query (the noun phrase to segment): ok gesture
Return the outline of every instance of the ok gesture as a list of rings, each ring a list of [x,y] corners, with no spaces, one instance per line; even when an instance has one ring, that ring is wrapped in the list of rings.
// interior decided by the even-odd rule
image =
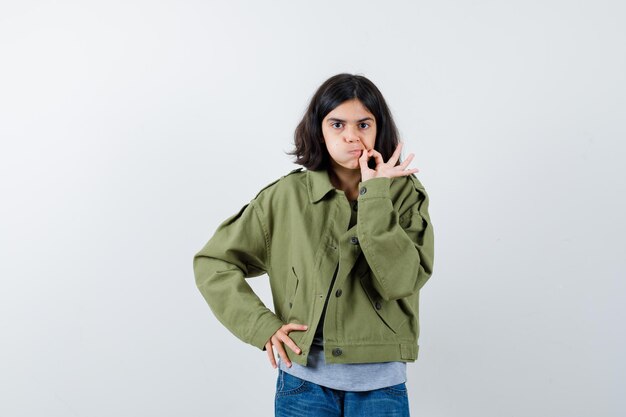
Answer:
[[[403,142],[400,142],[392,155],[387,162],[384,162],[381,154],[374,149],[369,150],[363,149],[362,155],[359,159],[359,163],[361,170],[361,181],[365,181],[372,178],[385,177],[389,177],[389,178],[409,175],[419,171],[417,168],[407,169],[407,167],[414,157],[413,152],[400,164],[396,166],[398,160],[403,146]],[[370,169],[367,163],[370,157],[375,157],[376,167],[375,169]]]

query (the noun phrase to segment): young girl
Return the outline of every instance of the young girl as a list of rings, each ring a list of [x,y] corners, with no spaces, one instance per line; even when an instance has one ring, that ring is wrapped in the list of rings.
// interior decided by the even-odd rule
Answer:
[[[218,226],[213,236],[195,256],[193,262],[196,284],[218,320],[240,339],[266,352],[272,366],[278,369],[275,402],[275,416],[409,416],[409,406],[406,385],[406,363],[417,360],[419,328],[419,291],[432,274],[434,251],[433,230],[428,211],[429,199],[424,187],[414,174],[419,169],[407,167],[415,155],[411,154],[402,162],[399,157],[402,149],[395,124],[382,94],[370,80],[360,75],[338,74],[323,83],[313,97],[295,133],[295,163],[306,167],[294,170],[262,188],[252,200]],[[274,311],[266,307],[244,279],[265,274],[269,275]]]

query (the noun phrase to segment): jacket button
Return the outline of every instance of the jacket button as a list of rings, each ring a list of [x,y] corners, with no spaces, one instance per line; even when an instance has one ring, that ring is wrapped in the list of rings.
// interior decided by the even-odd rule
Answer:
[[[379,302],[381,301],[376,301],[375,304],[375,308],[378,310],[380,310],[382,307],[381,303]]]
[[[367,190],[366,187],[362,187],[360,190],[360,194],[362,195],[366,193]]]
[[[340,289],[338,289],[335,294],[337,296],[335,297],[340,297],[342,294],[342,290]]]
[[[340,348],[336,348],[332,350],[333,357],[334,356],[340,356],[342,354],[342,350]]]
[[[350,242],[353,244],[358,244],[358,238],[356,236],[352,236],[350,239]]]

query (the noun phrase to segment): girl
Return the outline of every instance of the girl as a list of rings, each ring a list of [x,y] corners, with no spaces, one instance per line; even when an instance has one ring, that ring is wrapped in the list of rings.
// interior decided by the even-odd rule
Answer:
[[[267,352],[271,365],[278,370],[275,400],[275,416],[409,416],[409,406],[406,385],[406,363],[417,360],[419,328],[419,291],[433,273],[434,237],[428,209],[429,199],[424,187],[414,174],[418,168],[407,168],[414,155],[401,162],[397,129],[383,96],[371,81],[360,75],[338,74],[325,81],[316,92],[295,132],[295,163],[306,167],[294,170],[262,188],[252,200],[219,225],[213,236],[194,257],[194,270],[197,286],[218,320],[240,339]],[[269,276],[274,312],[265,306],[244,279],[265,274]]]

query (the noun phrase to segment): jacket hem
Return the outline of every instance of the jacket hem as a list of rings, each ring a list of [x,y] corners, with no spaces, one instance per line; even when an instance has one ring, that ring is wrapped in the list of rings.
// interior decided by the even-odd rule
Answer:
[[[325,362],[328,364],[351,363],[369,363],[399,361],[406,362],[412,362],[416,361],[418,357],[419,347],[418,343],[406,342],[398,343],[372,344],[349,344],[327,343],[324,347]],[[287,355],[291,361],[303,366],[307,366],[308,351],[304,351],[298,355],[286,348]]]

